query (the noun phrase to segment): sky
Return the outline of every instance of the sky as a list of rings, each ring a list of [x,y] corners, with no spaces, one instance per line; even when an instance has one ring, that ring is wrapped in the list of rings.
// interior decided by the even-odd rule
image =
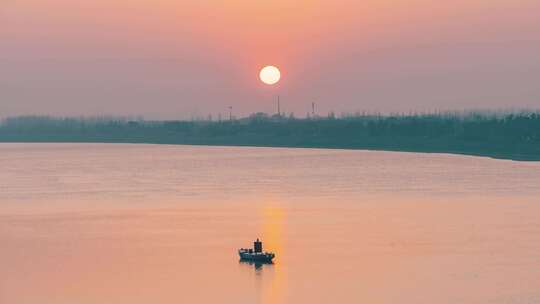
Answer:
[[[157,119],[184,119],[228,114],[231,105],[234,115],[242,116],[255,112],[275,113],[276,97],[280,96],[282,110],[304,117],[315,101],[317,114],[352,112],[416,112],[442,110],[540,108],[540,0],[368,0],[362,1],[272,0],[0,0],[0,117],[19,115],[92,116],[100,115],[135,116]],[[264,85],[257,76],[264,65],[275,65],[281,70],[282,80],[275,86]]]

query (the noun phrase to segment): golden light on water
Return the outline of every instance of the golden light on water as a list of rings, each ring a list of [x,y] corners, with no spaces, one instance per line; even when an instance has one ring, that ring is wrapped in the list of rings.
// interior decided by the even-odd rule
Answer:
[[[266,66],[261,70],[259,75],[262,82],[269,85],[273,85],[280,81],[281,75],[280,71],[277,67],[273,66]]]
[[[275,252],[278,256],[275,261],[279,264],[279,257],[282,257],[284,253],[284,235],[285,231],[286,209],[277,206],[267,207],[262,208],[263,230],[263,238],[265,245],[267,251]],[[263,290],[261,301],[263,303],[283,303],[284,301],[285,290],[287,275],[284,268],[276,265],[275,265],[267,270],[271,270],[271,282],[267,289]]]

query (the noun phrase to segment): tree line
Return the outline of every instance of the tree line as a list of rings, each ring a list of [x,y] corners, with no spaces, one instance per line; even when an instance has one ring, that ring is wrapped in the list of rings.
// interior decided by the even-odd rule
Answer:
[[[145,120],[141,118],[115,118],[111,117],[91,118],[65,118],[42,116],[26,116],[6,118],[0,124],[0,142],[99,142],[215,145],[294,147],[361,149],[389,150],[423,152],[442,152],[492,156],[502,158],[540,160],[540,112],[503,113],[495,112],[479,112],[449,113],[383,115],[375,114],[347,114],[337,117],[332,114],[325,117],[317,116],[299,119],[291,115],[286,116],[258,113],[239,119],[213,121],[209,120],[195,120],[189,121],[173,120],[165,121]]]

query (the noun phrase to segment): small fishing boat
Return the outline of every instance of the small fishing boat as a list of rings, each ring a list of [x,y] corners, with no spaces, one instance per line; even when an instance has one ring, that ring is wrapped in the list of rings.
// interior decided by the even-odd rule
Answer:
[[[241,260],[245,261],[249,261],[265,263],[271,263],[276,254],[269,252],[263,252],[262,242],[258,238],[254,243],[253,249],[242,248],[238,250],[239,255]]]

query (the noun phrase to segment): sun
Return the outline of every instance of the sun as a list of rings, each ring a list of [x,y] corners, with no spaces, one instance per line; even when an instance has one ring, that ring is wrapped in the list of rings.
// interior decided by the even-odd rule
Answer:
[[[280,71],[277,67],[273,66],[267,66],[262,69],[261,70],[259,75],[262,82],[269,85],[273,85],[280,81],[281,75]]]

